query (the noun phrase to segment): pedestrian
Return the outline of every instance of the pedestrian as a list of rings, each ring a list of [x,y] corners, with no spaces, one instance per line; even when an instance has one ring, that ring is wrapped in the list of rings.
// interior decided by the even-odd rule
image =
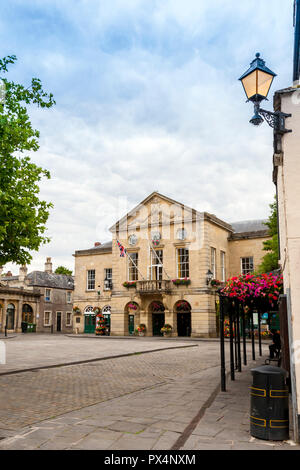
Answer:
[[[270,359],[274,359],[275,354],[278,359],[281,349],[281,343],[280,334],[274,329],[271,330],[272,338],[272,343],[273,344],[269,345],[270,355]]]

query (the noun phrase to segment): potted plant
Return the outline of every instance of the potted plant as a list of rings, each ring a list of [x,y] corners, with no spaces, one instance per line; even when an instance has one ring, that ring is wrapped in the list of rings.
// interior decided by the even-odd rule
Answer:
[[[214,279],[211,281],[211,287],[219,287],[221,284],[222,283],[218,280]]]
[[[170,324],[166,324],[161,328],[160,332],[161,331],[165,337],[170,336],[171,336],[172,330],[172,326]]]
[[[95,333],[98,337],[100,335],[104,335],[105,333],[106,328],[105,325],[98,325],[95,330]]]
[[[104,316],[100,313],[98,313],[96,317],[96,325],[95,334],[98,335],[103,335],[105,334],[106,326]]]
[[[140,336],[145,336],[146,329],[146,325],[145,324],[141,324],[139,325],[138,325],[136,329],[136,333]]]

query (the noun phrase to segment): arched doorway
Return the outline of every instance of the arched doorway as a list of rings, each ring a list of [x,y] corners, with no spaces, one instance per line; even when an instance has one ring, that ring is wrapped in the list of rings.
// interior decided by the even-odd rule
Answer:
[[[33,311],[32,307],[28,304],[24,304],[22,308],[22,321],[25,322],[29,323],[33,323]]]
[[[152,328],[153,336],[163,336],[163,332],[162,334],[161,329],[164,325],[165,323],[165,308],[161,301],[155,301],[150,304],[150,312],[152,315]]]
[[[102,312],[105,322],[105,325],[107,329],[108,335],[110,334],[111,316],[111,306],[107,305],[108,306],[103,307]]]
[[[178,337],[190,337],[191,335],[191,308],[190,304],[186,301],[184,300],[180,300],[182,301],[177,302],[175,306],[175,310],[177,314],[177,329]]]
[[[87,306],[84,311],[84,333],[95,333],[96,323],[96,316],[92,306]]]
[[[13,330],[15,325],[15,308],[14,304],[8,304],[6,314],[6,325],[8,330]]]
[[[135,325],[137,325],[138,320],[139,316],[137,316],[137,314],[139,310],[139,305],[135,302],[132,301],[127,304],[125,308],[125,313],[128,319],[128,333],[130,336],[135,334]]]

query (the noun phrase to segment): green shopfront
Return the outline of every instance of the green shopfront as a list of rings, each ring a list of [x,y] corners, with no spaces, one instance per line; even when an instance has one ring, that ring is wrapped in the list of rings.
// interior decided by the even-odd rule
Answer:
[[[89,306],[85,308],[84,315],[84,333],[91,334],[95,333],[96,321],[96,316],[92,306]]]
[[[85,308],[84,313],[84,333],[89,334],[93,334],[95,333],[96,325],[96,315],[94,311],[92,306],[89,306]],[[104,306],[101,312],[102,313],[105,320],[106,332],[107,335],[111,334],[110,333],[110,327],[111,307],[109,306]]]

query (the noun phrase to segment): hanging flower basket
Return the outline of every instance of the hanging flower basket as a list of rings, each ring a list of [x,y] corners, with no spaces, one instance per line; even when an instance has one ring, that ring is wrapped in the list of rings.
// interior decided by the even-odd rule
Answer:
[[[137,310],[138,306],[135,302],[132,302],[128,304],[128,308],[132,310]]]
[[[78,306],[74,306],[73,308],[73,312],[77,314],[81,314],[81,311]]]
[[[163,312],[165,309],[163,305],[159,303],[155,302],[153,302],[151,306],[152,307],[152,311],[155,312]]]
[[[236,299],[243,303],[251,309],[256,308],[261,311],[266,310],[266,311],[277,306],[279,298],[283,291],[283,279],[282,275],[276,275],[271,273],[267,274],[254,275],[250,274],[233,277],[227,281],[224,287],[221,291],[221,293],[234,301]]]
[[[190,306],[187,301],[182,300],[184,301],[179,301],[176,306],[176,309],[182,311],[188,311],[190,310]]]
[[[123,286],[127,288],[131,288],[131,287],[135,288],[136,286],[136,281],[127,281],[123,283]]]
[[[101,313],[101,309],[98,307],[94,307],[93,310],[93,312],[97,315]]]
[[[192,282],[191,281],[189,278],[186,278],[182,279],[174,279],[172,280],[173,284],[177,286],[182,285],[188,285]]]
[[[214,279],[213,279],[210,284],[211,284],[211,287],[217,287],[221,286],[222,282],[221,284],[221,281]]]

